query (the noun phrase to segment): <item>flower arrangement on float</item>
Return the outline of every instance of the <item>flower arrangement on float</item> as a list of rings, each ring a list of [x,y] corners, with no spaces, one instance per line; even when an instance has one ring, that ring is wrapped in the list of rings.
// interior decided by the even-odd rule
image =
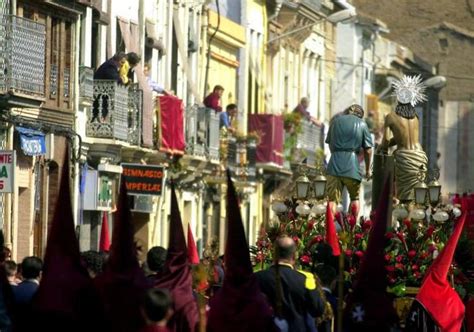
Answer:
[[[395,222],[393,226],[388,228],[386,235],[385,260],[388,282],[388,291],[396,297],[402,297],[415,294],[422,281],[427,270],[444,246],[450,235],[455,221],[461,214],[459,207],[450,205],[439,206],[435,209],[430,207],[426,210],[417,207],[410,212],[404,205],[397,205],[393,211]],[[261,229],[255,245],[250,248],[253,259],[255,270],[265,269],[272,264],[273,242],[280,235],[284,234],[293,238],[297,246],[297,264],[299,269],[308,270],[316,264],[321,263],[318,259],[318,251],[325,242],[326,226],[326,202],[320,201],[311,203],[293,198],[276,201],[272,207],[278,217],[271,221],[266,227]],[[354,279],[361,262],[364,258],[370,231],[372,227],[372,219],[362,217],[357,220],[350,214],[345,214],[340,211],[342,207],[338,206],[335,218],[339,244],[345,256],[344,271],[344,279],[351,283]],[[466,293],[461,284],[456,284],[456,288],[462,297]],[[453,264],[452,271],[453,281],[458,272],[457,266]]]

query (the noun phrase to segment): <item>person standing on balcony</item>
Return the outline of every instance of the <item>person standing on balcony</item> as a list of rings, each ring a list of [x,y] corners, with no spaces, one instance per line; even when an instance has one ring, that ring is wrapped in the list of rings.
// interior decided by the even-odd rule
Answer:
[[[318,126],[321,126],[321,124],[316,118],[312,117],[308,110],[307,110],[309,106],[309,100],[307,97],[303,97],[302,99],[301,97],[300,103],[293,109],[293,113],[296,113],[300,115],[300,117],[305,119]]]
[[[131,53],[127,53],[125,57],[121,59],[119,71],[120,81],[123,85],[129,85],[133,80],[133,68],[139,63],[141,59],[139,55],[138,55],[134,52],[129,52]]]
[[[147,82],[148,85],[151,90],[159,94],[168,95],[172,94],[169,92],[163,87],[158,83],[151,78],[150,68],[150,64],[145,64],[143,70],[143,72],[146,78]]]
[[[220,129],[224,128],[229,132],[233,134],[235,133],[236,129],[231,126],[231,123],[237,114],[238,110],[238,108],[236,104],[230,104],[226,106],[226,111],[220,113]]]
[[[94,80],[113,80],[119,83],[121,82],[120,79],[119,70],[122,61],[127,55],[123,52],[119,52],[110,59],[101,64],[94,74]]]
[[[348,108],[341,114],[336,116],[331,120],[326,140],[331,152],[331,157],[328,164],[327,171],[327,189],[330,202],[341,203],[342,193],[344,185],[349,193],[351,201],[350,212],[357,221],[359,209],[359,193],[362,177],[357,156],[360,150],[363,149],[366,172],[365,177],[370,180],[370,166],[373,143],[372,137],[366,123],[363,119],[364,111],[361,106],[354,104]]]
[[[213,92],[206,97],[203,102],[206,107],[213,109],[217,112],[222,112],[221,102],[221,98],[223,94],[224,90],[224,88],[220,85],[216,85],[213,90]]]
[[[110,59],[101,64],[94,74],[94,80],[107,80],[114,81],[118,83],[122,83],[121,82],[119,71],[120,66],[122,61],[126,55],[124,52],[119,52]],[[104,122],[108,114],[108,106],[109,96],[105,94],[101,94],[95,97],[93,105],[92,117],[91,122],[99,121],[99,112],[101,113],[100,122]]]

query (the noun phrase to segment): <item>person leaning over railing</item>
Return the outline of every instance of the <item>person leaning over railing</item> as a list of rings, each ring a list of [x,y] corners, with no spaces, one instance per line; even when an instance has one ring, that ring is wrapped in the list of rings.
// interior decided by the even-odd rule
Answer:
[[[220,118],[220,129],[225,128],[227,132],[234,134],[236,130],[236,129],[231,126],[231,124],[232,120],[236,117],[238,110],[238,108],[236,104],[230,104],[226,106],[226,111],[219,114]]]
[[[109,59],[100,65],[98,69],[94,72],[94,80],[107,80],[114,81],[118,83],[122,82],[120,77],[119,70],[121,68],[121,64],[126,56],[125,52],[119,52]],[[109,96],[105,94],[101,94],[94,97],[92,116],[91,122],[99,121],[104,123],[108,114],[108,106]],[[99,107],[101,110],[101,116],[99,120]]]
[[[172,94],[172,93],[168,91],[162,86],[151,78],[150,68],[150,64],[145,64],[143,68],[143,72],[146,78],[147,82],[148,85],[151,90],[159,94],[168,95]]]

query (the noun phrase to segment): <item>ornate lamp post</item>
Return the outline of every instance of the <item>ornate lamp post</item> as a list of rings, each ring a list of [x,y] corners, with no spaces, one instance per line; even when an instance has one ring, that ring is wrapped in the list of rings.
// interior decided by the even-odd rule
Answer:
[[[311,183],[308,177],[304,174],[300,176],[299,176],[296,181],[296,195],[297,199],[306,199],[308,195]]]
[[[431,180],[428,184],[429,198],[430,203],[434,208],[439,203],[441,191],[441,184],[439,184],[438,180],[440,173],[439,175],[439,170],[436,168],[432,170],[432,173]]]
[[[323,165],[318,165],[317,170],[318,174],[314,180],[314,188],[315,198],[318,200],[322,199],[325,197],[327,182],[327,180],[323,173]]]
[[[428,187],[425,182],[426,175],[426,171],[425,170],[424,165],[421,165],[420,170],[418,173],[418,183],[414,188],[415,200],[415,204],[424,206],[425,205],[428,191]]]

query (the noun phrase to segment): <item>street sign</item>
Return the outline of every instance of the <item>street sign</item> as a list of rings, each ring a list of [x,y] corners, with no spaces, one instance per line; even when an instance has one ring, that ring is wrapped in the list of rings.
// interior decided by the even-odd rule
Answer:
[[[122,163],[122,174],[124,178],[128,194],[135,195],[153,195],[160,196],[162,191],[163,177],[164,176],[163,167],[137,164]]]
[[[16,161],[16,155],[14,150],[0,150],[0,193],[12,193],[14,185],[14,173]]]

